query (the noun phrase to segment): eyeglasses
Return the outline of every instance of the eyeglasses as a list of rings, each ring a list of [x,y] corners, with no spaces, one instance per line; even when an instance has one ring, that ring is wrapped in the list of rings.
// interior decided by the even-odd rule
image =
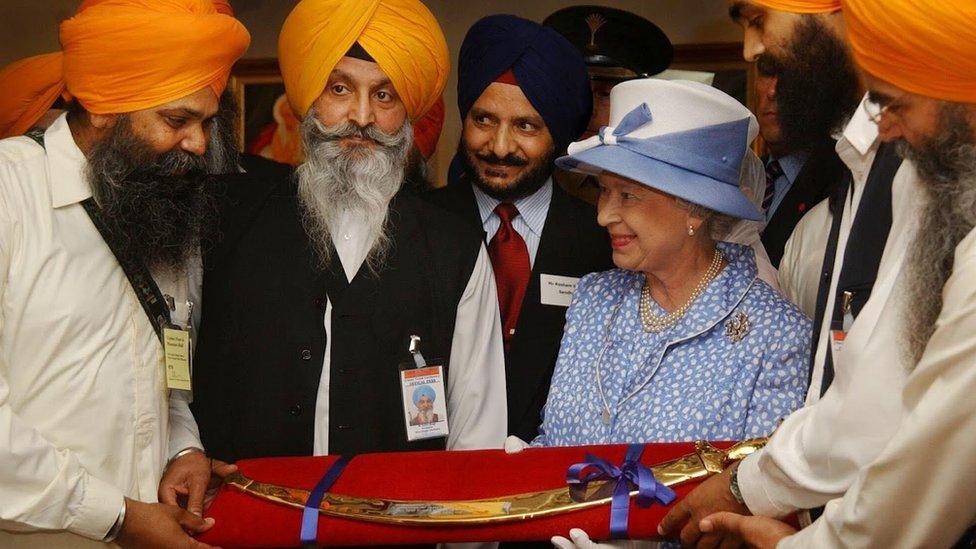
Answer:
[[[895,113],[892,109],[904,96],[904,94],[897,98],[889,100],[884,100],[884,105],[877,99],[870,95],[864,103],[864,108],[870,120],[876,124],[879,124],[886,113]]]

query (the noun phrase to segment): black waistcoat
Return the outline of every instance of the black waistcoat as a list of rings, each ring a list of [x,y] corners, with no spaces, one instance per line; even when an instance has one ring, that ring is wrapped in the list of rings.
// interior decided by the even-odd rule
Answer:
[[[326,344],[324,313],[327,295],[332,303],[330,388],[329,393],[329,452],[335,454],[444,448],[444,439],[410,443],[406,442],[398,372],[399,364],[410,359],[408,348],[410,335],[420,335],[425,358],[448,361],[458,301],[469,279],[481,244],[480,235],[461,226],[452,216],[404,191],[391,202],[392,249],[378,276],[370,275],[364,266],[349,284],[340,268],[320,269],[300,220],[294,182],[281,168],[256,166],[229,181],[222,219],[223,241],[205,257],[203,316],[195,363],[193,408],[204,445],[213,456],[231,460],[261,456],[311,455],[316,403]]]
[[[508,433],[529,441],[536,436],[541,422],[541,413],[547,399],[565,325],[566,307],[541,303],[541,275],[546,274],[578,278],[590,273],[613,268],[608,232],[597,224],[595,207],[573,196],[554,184],[552,197],[512,342],[505,356],[507,398],[508,402]],[[471,185],[465,181],[460,181],[429,194],[430,199],[463,217],[484,236],[481,218]]]

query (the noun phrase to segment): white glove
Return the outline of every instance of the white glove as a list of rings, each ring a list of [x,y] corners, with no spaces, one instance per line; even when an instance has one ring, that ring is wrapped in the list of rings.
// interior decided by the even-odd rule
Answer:
[[[659,543],[652,541],[644,541],[622,540],[600,543],[593,541],[586,532],[578,528],[574,528],[569,531],[570,539],[560,536],[555,536],[550,539],[553,546],[559,549],[634,549],[656,547]]]
[[[506,454],[514,454],[522,452],[524,449],[529,447],[529,444],[516,436],[512,435],[507,437],[504,443],[504,449]]]

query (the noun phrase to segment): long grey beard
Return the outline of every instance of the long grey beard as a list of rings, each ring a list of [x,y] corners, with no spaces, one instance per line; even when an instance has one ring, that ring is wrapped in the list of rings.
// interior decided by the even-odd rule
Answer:
[[[925,143],[916,151],[903,142],[899,143],[899,153],[915,164],[928,198],[923,210],[917,234],[909,250],[908,282],[904,330],[905,351],[913,367],[922,356],[943,306],[942,289],[952,272],[956,245],[976,226],[976,146],[972,128],[967,124],[965,108],[957,104],[947,103],[942,106],[938,136]]]
[[[350,122],[330,127],[323,126],[315,116],[314,110],[310,110],[301,126],[306,161],[297,168],[299,201],[302,207],[302,221],[322,267],[327,268],[333,259],[332,228],[343,211],[349,211],[364,223],[368,240],[371,244],[365,262],[367,269],[374,275],[378,273],[388,254],[391,244],[388,225],[388,204],[399,190],[403,181],[407,155],[412,144],[412,129],[408,120],[392,137],[372,125],[362,128]],[[340,139],[358,133],[373,140],[378,144],[372,150],[365,146],[346,148],[340,143]]]

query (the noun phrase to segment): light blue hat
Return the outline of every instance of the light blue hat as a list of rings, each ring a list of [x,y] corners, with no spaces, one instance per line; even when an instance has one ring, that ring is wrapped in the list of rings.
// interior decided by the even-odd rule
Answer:
[[[427,396],[432,403],[436,398],[436,393],[432,387],[428,385],[421,385],[414,390],[412,397],[413,402],[415,406],[419,406],[419,401],[422,396]]]
[[[759,221],[763,216],[739,188],[739,171],[748,147],[758,133],[758,124],[747,108],[724,92],[698,82],[639,79],[618,84],[611,92],[610,126],[602,128],[599,134],[569,146],[568,155],[557,159],[556,164],[564,169],[595,175],[605,171],[628,178],[655,189],[730,216]]]

